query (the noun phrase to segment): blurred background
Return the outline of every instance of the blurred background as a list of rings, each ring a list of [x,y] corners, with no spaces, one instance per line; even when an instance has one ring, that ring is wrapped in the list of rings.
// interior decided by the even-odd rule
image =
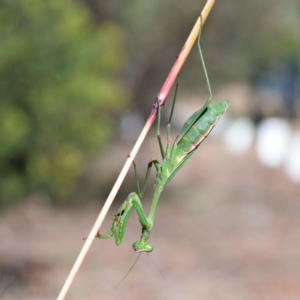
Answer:
[[[123,1],[71,0],[67,1],[3,0],[0,4],[0,272],[0,299],[54,299],[59,292],[100,210],[150,112],[154,100],[206,1],[177,0],[153,1]],[[139,238],[141,229],[134,213],[130,219],[122,245],[116,248],[113,239],[95,241],[66,299],[139,299],[284,299],[300,299],[300,121],[300,1],[263,0],[241,1],[216,1],[202,32],[201,43],[213,93],[213,102],[229,99],[231,105],[210,136],[162,193],[151,241],[156,249],[150,256],[168,281],[166,282],[146,255],[142,255],[134,268],[119,288],[114,290],[137,257],[130,245]],[[194,47],[179,77],[179,89],[172,127],[174,138],[187,118],[204,103],[208,95],[198,50]],[[147,162],[153,157],[160,158],[154,125],[136,158],[140,180],[144,178]],[[137,191],[131,169],[100,232],[109,231],[113,215],[130,192]],[[143,201],[146,211],[150,203],[155,176],[153,171]],[[163,111],[162,130],[163,142],[173,91]]]

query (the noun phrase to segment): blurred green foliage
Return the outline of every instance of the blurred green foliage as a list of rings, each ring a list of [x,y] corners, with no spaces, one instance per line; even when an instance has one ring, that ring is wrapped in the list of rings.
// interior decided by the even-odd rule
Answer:
[[[53,0],[49,1],[35,0],[3,0],[0,5],[0,122],[0,206],[11,204],[29,192],[40,190],[49,194],[56,200],[75,195],[77,178],[85,171],[89,157],[103,146],[112,132],[116,116],[129,100],[129,92],[114,77],[124,63],[124,55],[121,32],[113,22],[106,22],[99,25],[93,22],[86,7],[76,1]]]
[[[267,69],[284,63],[292,59],[300,59],[300,0],[253,0],[249,1],[237,0],[227,0],[225,1],[216,1],[204,26],[201,38],[201,44],[213,90],[218,86],[236,81],[244,81],[251,80],[261,68]],[[148,1],[131,0],[125,1],[111,0],[98,2],[101,8],[101,17],[105,16],[117,20],[125,28],[128,53],[132,59],[128,64],[128,73],[135,69],[136,76],[126,77],[135,90],[137,102],[145,101],[151,103],[151,100],[161,86],[198,16],[207,0],[168,0],[162,1],[158,0]],[[198,94],[200,85],[206,94],[205,82],[196,46],[189,56],[180,74],[181,89],[197,88]]]
[[[300,21],[300,0],[254,0],[250,1],[232,0],[216,1],[202,33],[202,47],[205,53],[205,57],[210,69],[215,68],[215,77],[226,77],[227,81],[246,79],[251,76],[257,64],[263,62],[268,65],[300,56],[300,39],[299,35]],[[123,19],[124,25],[128,27],[128,35],[131,47],[135,39],[134,50],[146,51],[150,60],[155,58],[161,62],[171,56],[170,63],[174,60],[196,20],[197,15],[205,5],[206,0],[199,1],[189,0],[184,1],[176,0],[166,0],[162,3],[158,0],[154,0],[149,3],[145,1],[129,0],[124,6]],[[193,65],[199,66],[199,55],[196,50],[188,60],[187,74],[195,71]],[[153,64],[159,66],[161,64]]]

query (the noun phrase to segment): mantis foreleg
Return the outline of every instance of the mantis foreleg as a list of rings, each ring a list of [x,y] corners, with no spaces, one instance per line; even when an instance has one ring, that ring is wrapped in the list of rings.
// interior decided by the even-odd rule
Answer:
[[[98,233],[97,237],[103,239],[109,238],[114,236],[115,241],[116,245],[120,245],[122,241],[127,223],[131,212],[133,208],[136,210],[138,217],[143,229],[143,234],[146,233],[147,239],[148,237],[147,232],[151,229],[152,225],[148,220],[144,212],[139,196],[135,193],[131,193],[123,203],[120,207],[117,213],[114,217],[111,229],[109,233],[105,235]],[[150,244],[145,241],[145,245]]]

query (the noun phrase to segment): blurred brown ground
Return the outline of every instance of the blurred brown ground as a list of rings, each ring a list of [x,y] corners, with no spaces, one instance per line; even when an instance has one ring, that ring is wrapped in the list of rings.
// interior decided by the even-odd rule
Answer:
[[[239,157],[229,155],[220,140],[212,137],[205,142],[166,188],[161,197],[151,238],[155,248],[151,258],[166,277],[166,282],[146,255],[142,255],[134,268],[118,289],[114,289],[129,269],[136,257],[130,245],[140,237],[140,227],[135,214],[131,216],[122,245],[116,248],[113,239],[95,241],[66,299],[212,299],[219,300],[231,299],[292,300],[300,299],[300,213],[299,186],[289,181],[281,169],[267,169],[259,163],[252,149]],[[102,203],[83,209],[55,209],[29,200],[24,204],[0,217],[0,253],[1,299],[55,299],[59,292],[83,244],[82,238],[87,235],[96,218]],[[117,142],[106,151],[119,169],[125,160],[124,153],[130,152],[130,145]],[[141,150],[138,162],[145,165],[152,152],[158,150],[156,138],[151,136]],[[111,208],[101,232],[108,231],[117,206]],[[143,201],[148,208],[152,182]],[[124,199],[120,195],[118,201]]]

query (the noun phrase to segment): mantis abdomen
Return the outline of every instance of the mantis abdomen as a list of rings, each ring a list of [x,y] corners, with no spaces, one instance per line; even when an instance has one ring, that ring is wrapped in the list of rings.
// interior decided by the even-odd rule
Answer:
[[[222,102],[210,105],[197,117],[197,114],[199,114],[199,111],[197,111],[186,121],[181,130],[175,141],[177,156],[177,161],[178,163],[184,158],[192,151],[198,148],[200,144],[208,135],[223,114],[226,110],[228,105],[228,101],[224,101]]]

